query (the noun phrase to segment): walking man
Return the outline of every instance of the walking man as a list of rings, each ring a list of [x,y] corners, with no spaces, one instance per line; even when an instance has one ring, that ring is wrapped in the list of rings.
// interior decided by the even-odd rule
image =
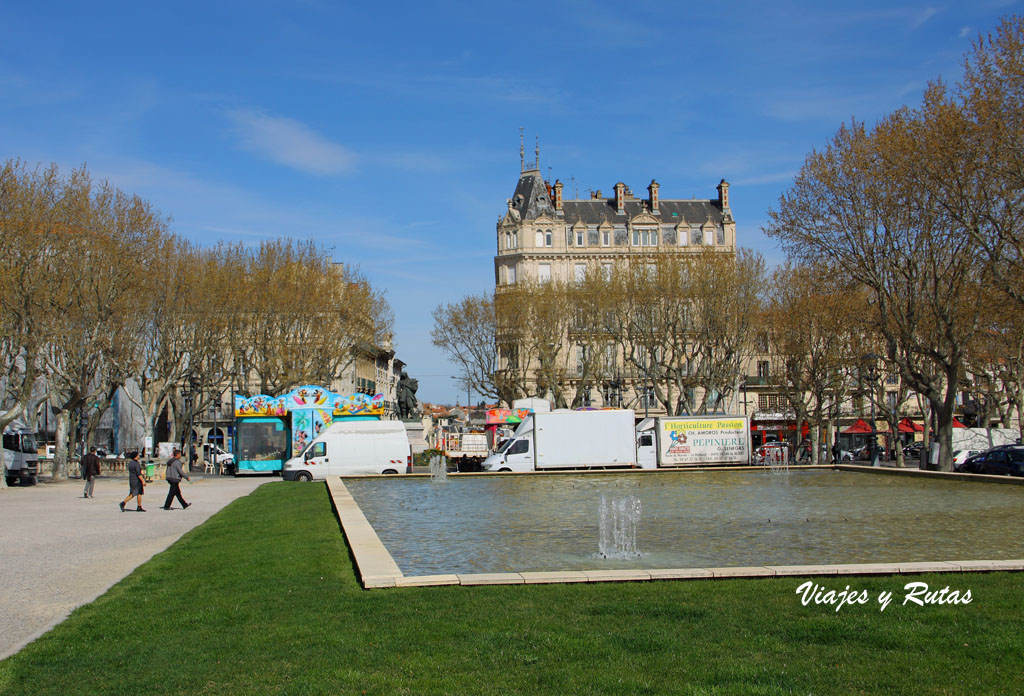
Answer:
[[[145,512],[142,506],[142,497],[144,490],[144,480],[138,451],[129,452],[128,472],[129,476],[130,493],[124,500],[119,503],[119,507],[122,512],[125,511],[125,505],[134,496],[137,500],[137,506],[136,511]]]
[[[83,498],[90,498],[94,497],[93,492],[95,479],[100,473],[100,460],[96,453],[97,447],[91,446],[87,454],[82,458],[81,463],[82,476],[84,482]]]
[[[172,510],[171,506],[175,496],[181,504],[183,509],[187,509],[191,505],[183,499],[180,489],[180,483],[183,476],[186,480],[190,480],[189,476],[184,472],[180,458],[181,451],[177,448],[174,448],[171,459],[167,463],[165,477],[169,485],[169,491],[162,510]]]

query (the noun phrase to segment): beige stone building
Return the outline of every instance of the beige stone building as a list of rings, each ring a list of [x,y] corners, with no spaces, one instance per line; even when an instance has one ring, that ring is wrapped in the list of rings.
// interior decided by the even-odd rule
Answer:
[[[497,225],[497,253],[494,259],[496,286],[501,287],[525,280],[541,281],[554,280],[569,281],[581,279],[589,266],[610,266],[632,254],[686,253],[708,248],[736,250],[736,226],[729,204],[729,184],[723,179],[717,187],[718,197],[710,199],[661,199],[658,181],[648,184],[646,198],[637,198],[625,183],[614,184],[612,197],[605,197],[600,190],[593,192],[588,200],[566,199],[564,185],[557,179],[553,185],[543,179],[536,163],[524,164],[513,197],[507,201],[507,211]]]
[[[586,199],[567,199],[562,181],[546,182],[539,171],[539,150],[537,162],[521,162],[521,172],[513,197],[507,200],[507,210],[496,226],[495,284],[498,291],[522,282],[581,281],[589,271],[610,271],[616,264],[636,255],[692,253],[710,248],[732,253],[736,248],[736,224],[730,208],[728,182],[723,179],[717,186],[717,197],[706,199],[663,199],[656,179],[647,186],[646,197],[638,198],[623,181],[615,184],[609,197],[596,190]],[[597,406],[627,406],[656,415],[665,411],[643,388],[645,376],[619,357],[607,361],[607,372],[588,394],[583,404]]]

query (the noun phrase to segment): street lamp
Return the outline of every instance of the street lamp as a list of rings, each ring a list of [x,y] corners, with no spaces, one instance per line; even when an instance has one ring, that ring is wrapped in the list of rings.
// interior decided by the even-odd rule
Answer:
[[[877,364],[881,357],[873,353],[870,353],[863,356],[862,360],[866,363],[866,368],[867,378],[869,382],[869,398],[871,406],[871,439],[869,445],[869,450],[871,458],[871,466],[875,467],[879,466],[879,455],[877,443],[875,404],[874,400],[876,384],[878,377]]]
[[[193,410],[194,396],[198,391],[200,383],[198,378],[190,373],[186,380],[182,385],[181,389],[185,402],[185,406],[188,413],[186,439],[188,440],[183,440],[183,447],[187,447],[186,454],[189,470],[191,471],[194,459],[193,444]]]

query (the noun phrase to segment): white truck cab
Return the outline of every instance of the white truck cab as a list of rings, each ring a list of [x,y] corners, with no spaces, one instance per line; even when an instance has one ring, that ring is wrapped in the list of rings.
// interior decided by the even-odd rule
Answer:
[[[34,431],[21,421],[15,420],[4,428],[2,436],[2,464],[7,486],[11,486],[19,482],[23,485],[35,484],[38,473],[38,457]]]

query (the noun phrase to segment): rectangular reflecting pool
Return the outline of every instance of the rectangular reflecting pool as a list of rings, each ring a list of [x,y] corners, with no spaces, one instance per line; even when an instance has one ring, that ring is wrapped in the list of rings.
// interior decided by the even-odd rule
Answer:
[[[453,477],[442,483],[424,479],[345,479],[345,484],[404,575],[638,568],[671,568],[903,562],[979,559],[996,560],[1024,558],[1024,487],[819,470],[784,473],[691,471],[648,474]],[[614,532],[635,533],[633,551],[620,557],[602,552]],[[621,514],[636,515],[621,526]]]

